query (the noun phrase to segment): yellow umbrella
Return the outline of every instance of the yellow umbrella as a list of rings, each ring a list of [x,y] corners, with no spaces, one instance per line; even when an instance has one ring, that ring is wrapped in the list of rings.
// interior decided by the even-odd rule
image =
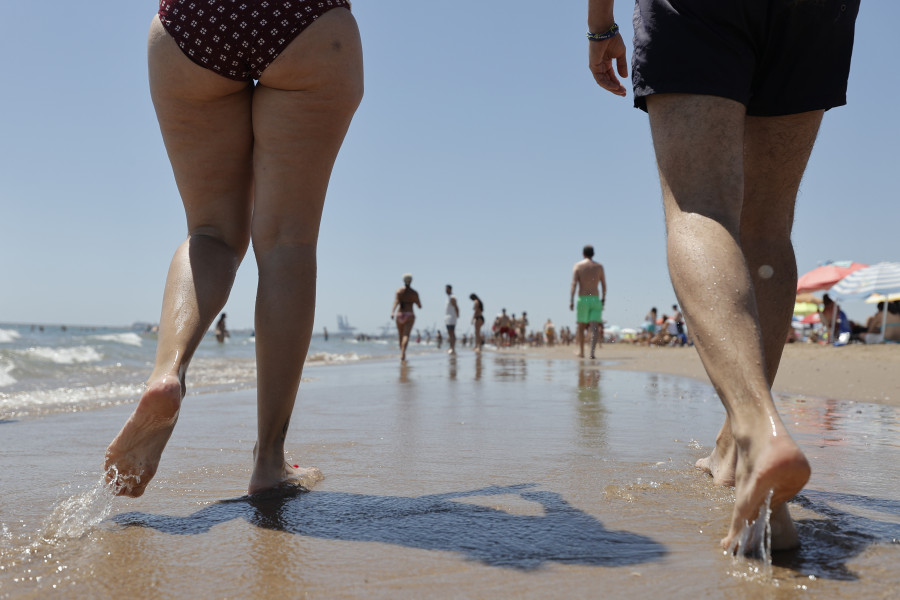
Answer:
[[[881,294],[874,293],[865,299],[865,303],[874,304],[885,301],[890,302],[900,300],[900,293],[896,293],[890,294],[886,296]]]
[[[805,315],[814,313],[818,312],[819,308],[818,304],[811,302],[795,302],[793,313],[795,315]]]

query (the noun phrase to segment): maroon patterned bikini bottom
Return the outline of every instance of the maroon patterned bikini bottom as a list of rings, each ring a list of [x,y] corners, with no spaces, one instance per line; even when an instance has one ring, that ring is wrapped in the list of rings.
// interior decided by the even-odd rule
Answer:
[[[165,29],[176,41],[186,56],[199,65],[231,79],[242,81],[259,78],[264,70],[270,65],[292,40],[321,15],[334,8],[349,7],[348,0],[160,0],[158,16]]]

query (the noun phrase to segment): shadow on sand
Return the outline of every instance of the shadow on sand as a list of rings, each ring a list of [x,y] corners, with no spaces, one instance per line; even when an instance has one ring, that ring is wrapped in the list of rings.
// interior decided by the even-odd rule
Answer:
[[[419,549],[456,552],[469,559],[493,566],[525,570],[537,569],[549,562],[597,566],[624,566],[660,560],[667,553],[663,545],[642,535],[607,529],[595,518],[575,508],[553,492],[534,490],[534,483],[505,487],[490,487],[478,490],[416,497],[375,496],[335,492],[305,492],[297,489],[225,500],[206,507],[186,517],[180,517],[131,512],[118,515],[113,520],[120,525],[146,527],[174,535],[193,535],[205,533],[218,524],[241,518],[258,527],[318,538],[347,541],[378,542]],[[544,511],[541,516],[517,515],[493,508],[453,501],[459,499],[515,493],[524,500],[540,504]]]
[[[896,544],[900,537],[900,501],[833,492],[805,490],[792,501],[805,508],[814,511],[823,518],[797,520],[796,525],[802,546],[796,550],[776,553],[773,557],[773,565],[794,570],[804,574],[826,579],[854,581],[859,579],[858,575],[851,571],[846,563],[863,552],[869,546],[875,544]],[[879,520],[851,512],[854,508],[868,514],[884,514],[889,520]]]

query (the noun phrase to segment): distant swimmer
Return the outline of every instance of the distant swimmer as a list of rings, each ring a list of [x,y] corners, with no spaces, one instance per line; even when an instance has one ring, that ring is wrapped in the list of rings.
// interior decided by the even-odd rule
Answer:
[[[452,286],[447,283],[445,290],[448,298],[445,309],[445,323],[448,333],[449,354],[455,354],[456,341],[455,328],[459,315],[459,308],[456,297],[452,293]]]
[[[413,305],[422,308],[418,293],[411,287],[412,275],[407,273],[403,277],[404,287],[400,288],[396,291],[393,305],[391,311],[391,319],[395,320],[398,332],[399,343],[401,351],[401,361],[406,361],[406,352],[415,319]]]
[[[226,313],[223,312],[220,317],[215,327],[215,332],[216,340],[220,343],[224,343],[225,339],[230,336],[230,332],[227,329],[225,322],[226,317]]]
[[[594,252],[593,246],[587,244],[583,249],[584,259],[575,264],[570,291],[570,310],[576,310],[575,295],[577,290],[578,294],[577,313],[577,328],[576,335],[579,346],[579,357],[584,358],[584,336],[589,326],[591,330],[591,344],[590,359],[595,358],[595,349],[602,334],[602,316],[607,288],[603,266],[593,260]],[[599,294],[602,287],[602,296]]]

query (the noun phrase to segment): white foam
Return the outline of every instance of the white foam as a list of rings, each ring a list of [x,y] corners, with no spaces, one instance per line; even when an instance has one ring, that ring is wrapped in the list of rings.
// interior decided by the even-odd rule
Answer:
[[[10,343],[20,338],[20,334],[14,330],[10,330],[0,329],[0,343]]]
[[[93,339],[118,343],[139,347],[142,347],[142,338],[137,333],[131,332],[124,332],[126,333],[109,334],[93,336]]]
[[[6,363],[4,364],[0,364],[0,387],[8,386],[13,384],[18,381],[11,375],[11,371],[15,369],[15,365],[10,363]]]
[[[50,361],[57,364],[70,364],[96,362],[103,358],[92,346],[79,346],[68,348],[37,347],[29,348],[26,352],[29,356]]]
[[[336,354],[324,352],[319,352],[317,353],[308,354],[307,361],[314,362],[339,363],[355,361],[360,361],[360,356],[355,353]]]

